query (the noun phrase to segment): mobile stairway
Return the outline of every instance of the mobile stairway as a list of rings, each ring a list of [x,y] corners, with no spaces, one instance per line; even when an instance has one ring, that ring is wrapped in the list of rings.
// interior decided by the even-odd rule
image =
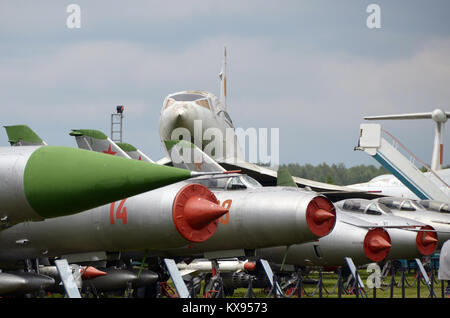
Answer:
[[[450,187],[436,172],[431,169],[411,152],[404,145],[388,132],[382,129],[380,124],[360,124],[360,135],[358,145],[355,149],[364,151],[370,155],[402,182],[405,186],[421,199],[426,200],[435,200],[450,203]],[[420,164],[428,170],[428,172],[423,173],[415,164]],[[391,143],[383,137],[391,138]],[[406,156],[401,152],[402,150]]]

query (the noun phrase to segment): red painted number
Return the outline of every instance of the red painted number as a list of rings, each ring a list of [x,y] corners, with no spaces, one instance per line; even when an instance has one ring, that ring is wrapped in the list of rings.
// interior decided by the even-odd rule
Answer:
[[[114,219],[114,214],[115,204],[116,202],[111,203],[110,208],[110,222],[111,224],[115,224],[115,219],[121,219],[123,224],[127,224],[127,214],[126,207],[123,207],[126,200],[127,199],[123,199],[120,203],[118,207]]]
[[[225,225],[229,223],[229,217],[230,219],[229,212],[228,212],[219,219],[220,223]],[[226,200],[222,203],[222,207],[223,207],[229,210],[231,208],[232,200]],[[219,203],[220,205],[220,200]]]

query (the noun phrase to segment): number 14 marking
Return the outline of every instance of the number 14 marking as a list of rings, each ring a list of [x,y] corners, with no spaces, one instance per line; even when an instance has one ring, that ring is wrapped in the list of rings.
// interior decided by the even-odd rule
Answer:
[[[123,224],[127,224],[127,214],[126,207],[123,207],[124,203],[125,203],[126,199],[123,199],[120,203],[117,209],[115,217],[117,219],[121,219]],[[115,203],[117,202],[113,202],[110,206],[110,222],[111,224],[115,224],[114,213]]]

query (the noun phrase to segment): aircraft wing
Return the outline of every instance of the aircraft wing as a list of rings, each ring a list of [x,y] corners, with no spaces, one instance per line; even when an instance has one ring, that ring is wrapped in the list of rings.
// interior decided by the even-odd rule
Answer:
[[[295,183],[301,188],[309,187],[313,191],[318,192],[324,195],[334,202],[350,198],[375,199],[384,196],[377,193],[365,192],[342,186],[334,185],[310,180],[294,176],[293,178]],[[277,186],[277,171],[251,163],[240,160],[225,160],[223,161],[210,158],[219,164],[224,170],[231,171],[240,170],[241,174],[245,174],[255,179],[264,186]],[[157,161],[158,164],[173,166],[170,156],[167,156]]]
[[[397,220],[386,220],[383,224],[370,222],[364,219],[362,214],[361,217],[350,212],[344,212],[338,209],[337,219],[344,223],[345,223],[362,228],[370,229],[373,228],[387,228],[400,229],[412,231],[420,231],[418,230],[424,231],[420,228],[426,224],[421,223],[417,223],[413,224],[405,220],[404,222]],[[435,232],[435,229],[430,231]]]
[[[318,192],[328,197],[331,201],[335,202],[349,198],[356,198],[373,199],[378,198],[382,195],[375,193],[366,192],[352,189],[347,187],[324,183],[293,176],[294,182],[301,188],[309,187],[313,191]],[[221,161],[219,159],[218,163],[227,170],[241,170],[241,174],[246,174],[259,182],[264,186],[277,186],[277,171],[251,163],[236,159],[231,160]]]
[[[338,210],[336,216],[337,214],[337,221],[338,221],[358,227],[370,229],[368,228],[372,228],[381,227],[374,223],[369,222],[354,216],[350,215],[347,213],[342,213]]]

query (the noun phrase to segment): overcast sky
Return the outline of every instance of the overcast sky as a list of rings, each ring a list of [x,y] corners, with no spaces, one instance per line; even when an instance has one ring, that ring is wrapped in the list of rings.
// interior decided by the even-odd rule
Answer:
[[[164,152],[159,140],[158,121],[163,99],[170,93],[186,89],[200,89],[219,94],[219,74],[225,45],[228,53],[228,111],[236,127],[280,128],[280,163],[343,163],[348,167],[360,164],[376,164],[374,160],[364,153],[353,151],[364,116],[429,111],[439,107],[450,112],[450,1],[436,1],[367,1],[357,0],[335,1],[188,0],[180,1],[22,1],[1,0],[0,5],[0,111],[1,125],[28,124],[49,144],[76,146],[75,140],[67,134],[73,128],[99,129],[110,135],[110,116],[116,105],[125,104],[124,140],[138,147],[154,160],[161,158]],[[426,162],[430,162],[434,133],[434,123],[430,121],[388,122],[382,124]],[[81,7],[81,29],[68,29],[66,7],[73,2]],[[367,28],[367,6],[374,3],[381,7],[381,29]],[[0,146],[8,146],[6,132],[2,129],[0,133]],[[445,146],[444,163],[450,165],[450,146]],[[444,140],[450,141],[450,128],[446,127]]]

